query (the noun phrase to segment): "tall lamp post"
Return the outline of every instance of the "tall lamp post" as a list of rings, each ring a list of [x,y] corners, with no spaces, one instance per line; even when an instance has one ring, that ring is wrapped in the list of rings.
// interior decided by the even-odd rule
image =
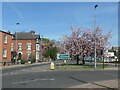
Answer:
[[[95,5],[94,8],[95,8],[94,13],[94,27],[95,35],[96,33],[96,9],[98,6],[99,5]],[[96,34],[95,36],[95,53],[94,57],[95,61],[95,67],[96,69]]]
[[[16,59],[15,63],[17,64],[17,52],[18,54],[17,49],[17,30],[16,32]],[[18,26],[19,24],[17,21],[16,25]]]

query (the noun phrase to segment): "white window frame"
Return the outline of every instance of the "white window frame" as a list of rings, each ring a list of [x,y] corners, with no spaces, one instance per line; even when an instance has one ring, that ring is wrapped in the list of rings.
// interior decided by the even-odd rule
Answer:
[[[22,50],[22,43],[18,43],[18,50]]]
[[[36,44],[36,50],[39,51],[40,49],[40,48],[39,44]]]
[[[27,58],[26,59],[28,60],[31,54],[31,52],[27,52],[27,56],[26,54]]]
[[[7,56],[7,49],[3,49],[3,57],[6,58]]]
[[[7,35],[4,35],[4,44],[7,44]]]
[[[39,43],[39,39],[36,39],[36,43]]]
[[[27,50],[31,50],[32,46],[31,43],[27,43]]]
[[[36,52],[36,59],[39,59],[39,52]]]
[[[11,46],[11,51],[14,51],[14,43],[12,43]]]

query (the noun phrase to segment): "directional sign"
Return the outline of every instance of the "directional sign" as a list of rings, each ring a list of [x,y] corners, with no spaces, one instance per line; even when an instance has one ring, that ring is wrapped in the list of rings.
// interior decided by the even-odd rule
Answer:
[[[69,59],[70,57],[70,55],[68,54],[57,54],[57,59]]]

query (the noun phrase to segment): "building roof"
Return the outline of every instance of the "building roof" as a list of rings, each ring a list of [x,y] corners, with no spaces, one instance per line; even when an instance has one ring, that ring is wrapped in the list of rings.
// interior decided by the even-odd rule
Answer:
[[[13,36],[12,35],[10,32],[5,32],[7,31],[0,30],[0,32]]]
[[[40,39],[40,35],[31,34],[30,32],[16,32],[15,34],[14,32],[14,36],[13,41],[14,39],[21,40],[31,40]]]

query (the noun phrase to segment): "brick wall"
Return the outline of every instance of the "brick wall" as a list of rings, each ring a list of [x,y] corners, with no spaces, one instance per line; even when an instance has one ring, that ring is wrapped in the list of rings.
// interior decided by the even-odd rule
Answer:
[[[31,52],[32,55],[35,55],[36,51],[36,41],[34,40],[17,40],[17,52],[22,52],[22,59],[26,60],[27,58],[27,53],[30,52]],[[12,42],[14,45],[14,49],[16,52],[16,40],[12,40]],[[27,44],[30,43],[31,43],[31,50],[27,50]],[[21,43],[22,45],[22,50],[18,50],[18,44]]]
[[[8,33],[4,32],[0,32],[0,60],[2,60],[2,62],[11,62],[11,48],[12,36]],[[3,57],[3,49],[6,49],[7,50],[7,54],[6,57]],[[8,36],[7,37],[7,43],[4,43],[4,35]]]
[[[3,53],[2,48],[2,41],[3,43],[2,36],[2,32],[0,32],[0,62],[2,62],[2,51]]]

